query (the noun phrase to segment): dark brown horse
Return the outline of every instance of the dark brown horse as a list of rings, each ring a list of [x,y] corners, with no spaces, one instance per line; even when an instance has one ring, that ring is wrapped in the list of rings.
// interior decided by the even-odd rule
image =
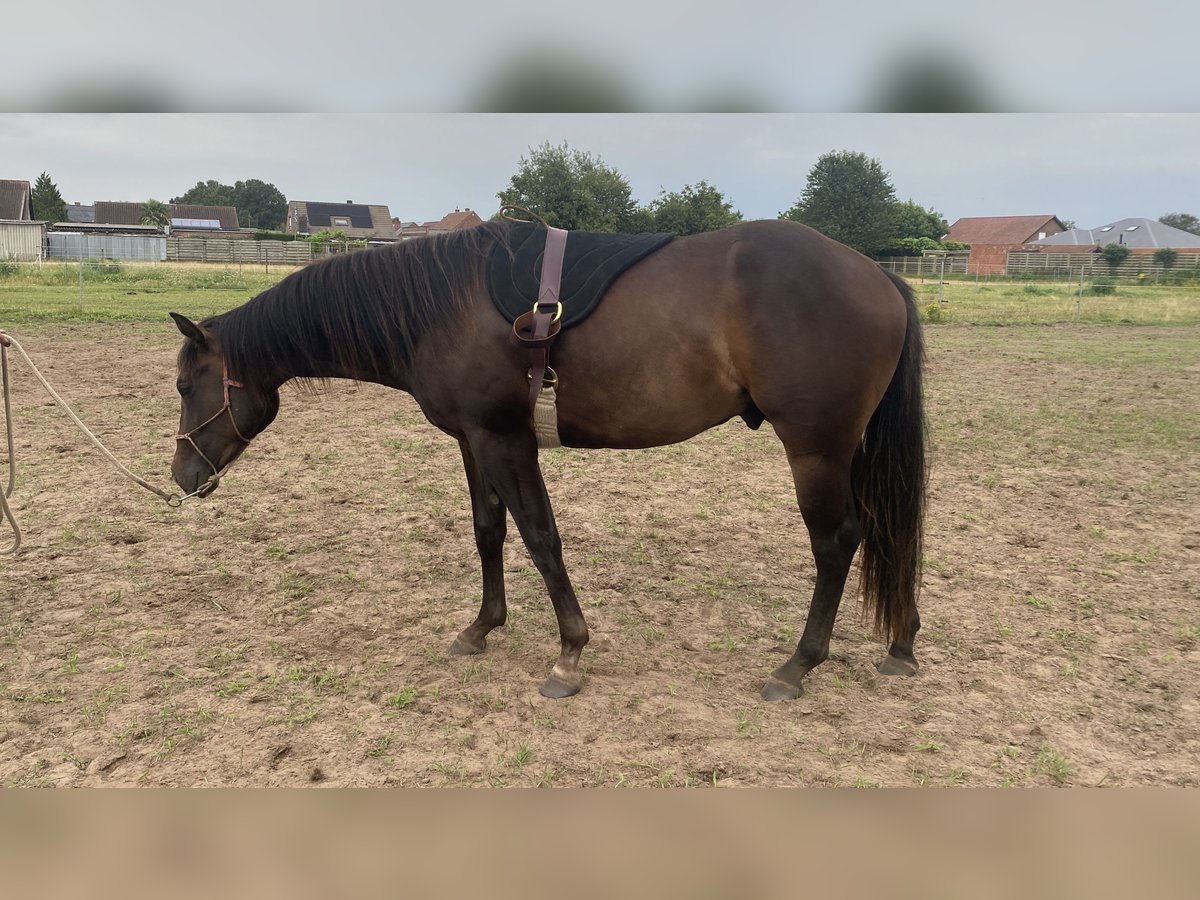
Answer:
[[[878,668],[885,674],[913,674],[925,479],[922,383],[923,339],[910,288],[869,259],[801,225],[782,221],[760,221],[675,240],[620,274],[593,315],[561,335],[553,350],[561,440],[568,447],[643,448],[679,442],[739,415],[753,428],[768,420],[783,443],[816,564],[816,582],[806,625],[795,653],[765,682],[764,699],[790,699],[802,694],[802,676],[824,660],[852,558],[861,545],[862,595],[890,649]],[[177,360],[182,422],[171,474],[184,491],[211,494],[222,472],[277,415],[280,386],[291,379],[345,378],[378,383],[411,393],[430,422],[458,440],[468,480],[483,576],[483,600],[478,616],[453,642],[452,654],[481,654],[489,632],[507,620],[502,551],[510,513],[549,591],[560,629],[561,654],[540,691],[548,697],[567,697],[581,689],[579,662],[589,632],[562,559],[562,544],[541,474],[528,399],[529,354],[510,340],[511,328],[490,301],[484,281],[485,256],[497,241],[506,242],[510,225],[499,223],[328,259],[299,271],[240,307],[197,324],[172,314],[186,341]]]

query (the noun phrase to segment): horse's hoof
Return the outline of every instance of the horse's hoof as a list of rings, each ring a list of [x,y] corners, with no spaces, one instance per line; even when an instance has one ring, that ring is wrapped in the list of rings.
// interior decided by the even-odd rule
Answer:
[[[487,645],[486,638],[480,638],[477,644],[466,639],[460,634],[451,645],[449,649],[450,656],[464,656],[481,654],[485,652]]]
[[[903,659],[889,654],[877,665],[877,669],[880,674],[887,676],[914,676],[919,668],[915,659]]]
[[[773,676],[764,684],[760,694],[764,700],[771,701],[794,700],[801,696],[804,692],[803,686],[799,684],[793,685]]]
[[[539,689],[540,695],[552,699],[562,699],[577,694],[581,689],[581,678],[577,675],[573,678],[565,678],[552,671]]]

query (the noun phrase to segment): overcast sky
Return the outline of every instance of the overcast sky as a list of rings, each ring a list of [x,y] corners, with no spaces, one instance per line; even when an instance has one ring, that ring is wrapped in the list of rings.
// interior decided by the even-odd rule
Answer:
[[[647,204],[661,192],[705,180],[720,189],[746,218],[772,218],[795,202],[817,157],[831,150],[856,150],[877,158],[890,174],[898,197],[933,207],[947,217],[1053,214],[1089,228],[1122,218],[1200,211],[1200,114],[1014,114],[938,116],[862,114],[721,114],[501,115],[454,113],[171,114],[107,115],[31,113],[0,115],[0,179],[33,179],[47,170],[67,201],[170,199],[204,179],[232,182],[256,177],[275,184],[289,199],[387,204],[393,216],[415,221],[435,220],[456,207],[477,209],[485,218],[497,209],[497,197],[530,149],[547,141],[590,152],[627,177],[637,200]]]

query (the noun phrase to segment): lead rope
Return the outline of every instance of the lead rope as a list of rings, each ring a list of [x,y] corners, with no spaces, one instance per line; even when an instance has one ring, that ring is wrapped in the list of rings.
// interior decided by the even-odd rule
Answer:
[[[139,477],[118,461],[115,457],[73,412],[68,405],[49,383],[17,340],[0,330],[0,370],[2,374],[3,399],[5,410],[9,472],[8,487],[0,497],[0,511],[13,530],[14,540],[11,546],[0,549],[2,555],[14,554],[21,544],[21,532],[7,501],[15,486],[16,464],[15,460],[7,347],[11,346],[16,348],[49,394],[92,443],[100,450],[115,468],[129,479],[163,499],[169,506],[178,507],[183,501],[177,494],[165,492]]]

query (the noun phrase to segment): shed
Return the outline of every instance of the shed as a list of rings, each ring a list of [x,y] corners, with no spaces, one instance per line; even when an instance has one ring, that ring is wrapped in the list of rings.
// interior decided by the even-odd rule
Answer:
[[[45,232],[45,223],[25,220],[0,220],[0,260],[35,261],[42,258]]]

